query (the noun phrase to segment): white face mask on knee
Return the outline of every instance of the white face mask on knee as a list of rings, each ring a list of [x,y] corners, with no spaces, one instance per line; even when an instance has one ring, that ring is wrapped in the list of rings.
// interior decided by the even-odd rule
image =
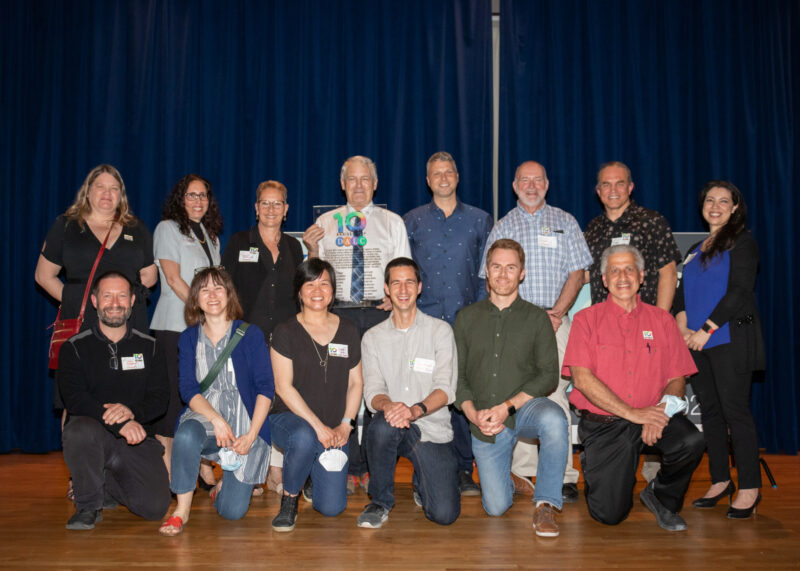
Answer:
[[[242,465],[243,461],[242,457],[233,450],[228,448],[221,448],[219,451],[219,456],[221,468],[226,471],[234,471]]]
[[[326,471],[333,472],[338,472],[342,470],[348,461],[348,456],[341,449],[335,448],[331,448],[324,451],[319,457],[319,461]]]

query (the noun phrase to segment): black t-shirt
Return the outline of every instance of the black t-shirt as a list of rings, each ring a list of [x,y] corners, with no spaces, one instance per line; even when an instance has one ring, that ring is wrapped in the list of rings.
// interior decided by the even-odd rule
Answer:
[[[326,426],[335,427],[339,425],[344,415],[350,370],[358,365],[361,359],[360,337],[356,326],[348,320],[340,317],[339,326],[328,348],[316,343],[299,322],[295,316],[277,326],[274,331],[271,347],[280,354],[293,361],[293,385],[309,407]],[[346,352],[347,357],[328,355],[327,376],[320,364],[320,356],[324,359],[329,347],[340,354]],[[276,395],[272,413],[288,412],[290,408]]]
[[[78,316],[87,281],[102,243],[85,224],[82,230],[77,221],[71,221],[61,214],[47,233],[45,246],[42,253],[47,260],[62,267],[65,275],[65,284],[62,294],[61,319],[74,318]],[[134,293],[136,297],[129,325],[141,331],[149,331],[146,309],[146,301],[150,291],[139,282],[139,270],[154,264],[152,235],[142,221],[135,219],[131,226],[123,227],[120,236],[113,244],[107,245],[96,270],[95,277],[113,269],[120,271],[135,280]],[[89,328],[98,321],[90,296],[87,300],[83,329]]]
[[[279,254],[277,260],[273,261],[272,254],[263,242],[256,226],[249,230],[236,233],[229,240],[222,257],[222,264],[231,276],[237,291],[244,313],[244,320],[259,326],[269,344],[274,327],[295,315],[298,310],[293,298],[293,280],[297,266],[303,261],[302,248],[298,240],[283,233],[278,244]],[[250,248],[258,248],[258,261],[244,261],[251,258]]]

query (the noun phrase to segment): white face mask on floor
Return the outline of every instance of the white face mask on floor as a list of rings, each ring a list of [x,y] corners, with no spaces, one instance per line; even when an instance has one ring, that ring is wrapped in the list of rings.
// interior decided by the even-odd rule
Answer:
[[[319,457],[320,464],[329,472],[338,472],[342,470],[348,461],[348,456],[340,449],[334,447],[323,452]]]

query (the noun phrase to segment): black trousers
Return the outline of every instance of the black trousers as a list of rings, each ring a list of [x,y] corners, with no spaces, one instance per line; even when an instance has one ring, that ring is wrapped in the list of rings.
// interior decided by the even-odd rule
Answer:
[[[707,444],[712,484],[730,480],[728,434],[729,429],[738,473],[739,488],[761,488],[761,472],[760,468],[757,429],[750,410],[750,395],[752,371],[736,371],[733,347],[729,343],[699,352],[691,352],[698,370],[697,374],[691,378],[691,383],[700,405],[704,437]]]
[[[380,323],[389,317],[390,312],[371,307],[363,308],[335,308],[334,313],[355,323],[358,328],[360,337],[370,328]],[[366,448],[363,443],[359,444],[358,437],[358,429],[352,431],[348,441],[349,449],[349,460],[348,475],[361,476],[369,472]],[[368,409],[364,409],[362,434],[365,435],[371,419],[371,414]]]
[[[73,480],[75,503],[78,509],[98,510],[102,507],[105,489],[120,503],[126,506],[133,513],[149,520],[157,520],[163,517],[169,507],[171,501],[167,472],[162,456],[165,448],[151,436],[136,445],[131,446],[122,438],[118,438],[107,430],[98,420],[83,416],[74,416],[69,419],[62,434],[63,454]]]
[[[607,424],[581,419],[578,428],[580,439],[584,447],[581,460],[585,483],[585,494],[590,515],[599,522],[611,525],[618,524],[627,517],[632,507],[636,471],[641,453],[655,453],[662,456],[661,468],[655,479],[654,489],[656,497],[670,511],[679,512],[692,475],[702,457],[705,445],[702,435],[692,423],[682,415],[675,415],[663,430],[662,437],[654,446],[646,446],[641,439],[642,426],[621,419]]]

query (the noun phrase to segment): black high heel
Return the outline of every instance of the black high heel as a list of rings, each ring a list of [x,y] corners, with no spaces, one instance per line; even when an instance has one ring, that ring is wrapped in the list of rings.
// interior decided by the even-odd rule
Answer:
[[[729,507],[726,516],[731,519],[745,519],[750,518],[751,514],[755,514],[757,505],[759,504],[762,498],[760,491],[753,505],[747,508],[742,509],[738,508]]]
[[[735,491],[735,487],[731,480],[729,482],[725,489],[719,494],[715,496],[706,498],[707,497],[700,498],[694,501],[692,505],[697,508],[706,509],[715,507],[719,500],[726,496],[729,496],[729,504]]]

